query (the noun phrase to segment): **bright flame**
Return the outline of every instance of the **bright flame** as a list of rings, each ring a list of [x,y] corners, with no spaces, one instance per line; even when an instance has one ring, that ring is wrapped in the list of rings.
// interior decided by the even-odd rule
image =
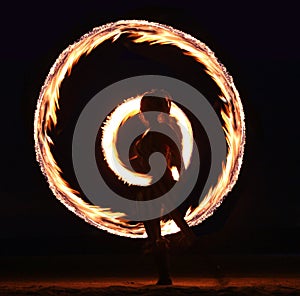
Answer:
[[[125,183],[132,185],[146,186],[150,185],[152,180],[151,176],[134,172],[126,168],[126,167],[120,160],[116,146],[118,129],[127,119],[139,113],[140,107],[141,96],[139,96],[135,99],[127,100],[122,104],[118,106],[105,123],[103,130],[101,143],[104,157],[109,166],[112,170],[118,177],[121,180]]]
[[[124,163],[120,160],[118,152],[116,148],[119,127],[129,118],[139,113],[140,111],[140,104],[142,97],[146,94],[142,94],[132,98],[128,99],[118,106],[107,119],[104,124],[101,142],[104,157],[108,165],[119,179],[120,180],[129,185],[148,186],[152,184],[152,176],[145,174],[138,173],[127,168]],[[193,148],[193,131],[189,120],[181,109],[173,102],[171,102],[170,115],[175,121],[180,131],[182,140],[181,141],[181,147],[185,169],[187,169],[191,159]],[[150,127],[143,133],[142,138],[150,131]]]
[[[180,176],[178,170],[176,166],[172,166],[171,169],[172,176],[175,181],[178,181]]]
[[[228,149],[227,160],[216,186],[210,189],[204,199],[194,211],[189,210],[185,218],[189,225],[196,225],[200,223],[212,214],[235,184],[241,167],[244,150],[245,134],[244,112],[239,95],[230,76],[223,65],[219,62],[212,51],[203,43],[185,33],[165,25],[145,21],[129,20],[108,24],[94,29],[62,52],[51,69],[41,90],[35,114],[34,127],[35,150],[37,159],[53,193],[65,206],[90,224],[114,234],[131,237],[146,237],[142,223],[135,225],[130,225],[122,219],[124,213],[114,213],[107,209],[102,208],[88,204],[81,199],[78,192],[75,192],[63,178],[62,173],[51,152],[52,140],[48,133],[57,123],[56,111],[59,107],[59,92],[60,86],[66,75],[70,75],[72,68],[82,56],[89,54],[96,47],[106,40],[116,41],[122,34],[126,33],[130,35],[132,42],[141,43],[158,44],[162,45],[167,44],[175,46],[181,49],[183,53],[192,57],[198,62],[203,64],[209,76],[214,80],[221,90],[220,99],[224,104],[222,115],[224,122],[223,128],[225,133]],[[173,221],[162,222],[162,235],[174,233],[179,230]],[[183,153],[184,166],[188,165],[189,145]],[[105,158],[110,161],[112,156],[108,153]],[[115,170],[123,170],[122,166],[115,166]]]

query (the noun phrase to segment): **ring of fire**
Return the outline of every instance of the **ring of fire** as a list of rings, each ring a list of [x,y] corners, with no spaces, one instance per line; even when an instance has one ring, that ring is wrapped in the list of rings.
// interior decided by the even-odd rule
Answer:
[[[50,71],[41,90],[37,104],[34,121],[34,134],[36,157],[54,195],[70,210],[90,224],[114,234],[135,238],[146,236],[142,223],[131,225],[122,219],[123,213],[115,213],[107,209],[86,203],[79,195],[63,178],[61,170],[51,152],[51,145],[55,145],[49,135],[50,128],[55,128],[57,121],[56,111],[59,107],[59,92],[60,86],[66,75],[70,75],[72,68],[82,56],[88,54],[103,42],[107,40],[116,41],[122,34],[127,33],[132,38],[132,42],[165,45],[172,45],[182,50],[183,54],[193,57],[195,61],[203,65],[207,74],[212,78],[220,89],[219,97],[223,105],[221,116],[224,123],[223,127],[227,145],[227,158],[217,184],[211,188],[206,196],[194,211],[187,211],[185,218],[190,226],[197,225],[213,214],[214,210],[221,204],[225,196],[231,191],[237,180],[241,168],[244,151],[245,137],[245,127],[243,107],[237,90],[231,77],[227,72],[225,68],[217,59],[212,51],[203,43],[189,35],[166,25],[139,20],[127,20],[108,24],[96,28],[84,35],[76,42],[64,50],[59,56]],[[179,230],[173,221],[162,222],[162,235],[175,233]]]

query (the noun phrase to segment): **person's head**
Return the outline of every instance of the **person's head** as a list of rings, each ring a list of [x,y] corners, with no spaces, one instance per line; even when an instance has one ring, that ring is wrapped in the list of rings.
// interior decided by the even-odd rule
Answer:
[[[164,114],[167,114],[166,115],[170,113],[171,104],[171,100],[167,98],[158,97],[154,96],[149,96],[145,95],[141,100],[140,106],[141,118],[143,121],[148,123],[150,120],[150,116],[146,114],[148,113],[146,112],[152,111],[161,112],[161,114],[157,116],[157,121],[160,122],[164,122]]]

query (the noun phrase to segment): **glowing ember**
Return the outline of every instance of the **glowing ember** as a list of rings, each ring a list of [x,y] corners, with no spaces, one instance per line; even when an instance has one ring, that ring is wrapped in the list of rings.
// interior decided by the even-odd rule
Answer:
[[[180,176],[178,171],[176,167],[174,166],[172,166],[171,169],[172,176],[175,181],[178,181]]]
[[[107,209],[88,204],[81,199],[78,192],[74,191],[62,177],[62,173],[51,152],[51,145],[55,145],[49,135],[50,128],[56,128],[57,120],[56,111],[59,106],[59,88],[66,75],[71,73],[72,68],[81,57],[89,53],[96,47],[106,40],[116,41],[123,33],[129,34],[131,42],[166,45],[172,45],[182,50],[183,54],[190,56],[203,65],[208,75],[213,79],[220,89],[221,93],[219,97],[223,105],[221,115],[224,121],[224,130],[228,147],[227,158],[217,184],[211,188],[203,200],[194,211],[189,210],[185,218],[190,226],[198,224],[211,215],[235,184],[241,167],[244,149],[245,137],[245,129],[243,108],[237,91],[231,78],[224,67],[219,63],[214,54],[206,45],[187,34],[164,25],[143,21],[131,20],[112,23],[94,29],[62,52],[51,69],[42,88],[37,104],[34,123],[34,134],[36,155],[37,159],[53,193],[67,208],[89,223],[99,228],[115,234],[131,237],[145,237],[146,235],[142,224],[131,225],[122,219],[124,213],[114,213]],[[129,172],[120,162],[116,161],[118,154],[114,147],[118,126],[132,116],[138,113],[140,96],[120,105],[113,120],[108,120],[104,128],[105,146],[102,146],[106,160],[117,175],[125,182],[132,184],[141,184],[145,186],[151,183],[151,176]],[[192,133],[190,125],[183,112],[176,105],[172,103],[170,115],[174,117],[182,128],[182,158],[186,169],[189,164],[192,146],[190,142]],[[173,221],[162,222],[162,235],[178,232],[178,228]],[[172,171],[174,180],[179,180],[179,172],[173,166]]]

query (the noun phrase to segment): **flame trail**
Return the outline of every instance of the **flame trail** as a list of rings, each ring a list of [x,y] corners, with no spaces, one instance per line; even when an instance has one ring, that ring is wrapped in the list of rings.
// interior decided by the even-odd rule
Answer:
[[[146,186],[150,185],[152,180],[151,176],[145,174],[141,174],[128,169],[126,167],[121,161],[116,148],[117,136],[119,127],[127,120],[140,112],[140,103],[144,94],[131,98],[119,105],[104,124],[103,131],[102,140],[101,140],[104,157],[108,165],[121,181],[130,185]],[[181,147],[184,166],[186,170],[190,163],[193,147],[193,133],[191,125],[188,119],[184,113],[176,104],[172,102],[170,110],[170,116],[174,118],[182,136]],[[172,175],[175,176],[177,181],[179,180],[177,168],[175,166],[172,170]],[[142,138],[149,132],[150,128],[148,128],[142,136]]]
[[[215,82],[221,90],[220,98],[224,106],[221,113],[224,123],[223,127],[228,148],[227,158],[217,184],[211,188],[205,198],[194,211],[189,210],[184,217],[190,226],[198,224],[211,215],[232,188],[236,182],[241,168],[245,141],[245,127],[243,107],[238,93],[231,77],[227,72],[225,68],[217,59],[212,51],[203,43],[189,35],[166,25],[138,20],[129,20],[111,23],[96,28],[81,37],[78,41],[71,45],[62,52],[52,67],[41,90],[37,104],[34,121],[34,134],[36,157],[54,195],[70,210],[90,224],[114,234],[135,238],[140,237],[147,237],[142,224],[130,225],[123,219],[124,213],[115,213],[103,208],[89,204],[83,201],[77,192],[63,179],[61,170],[51,152],[51,146],[55,145],[49,135],[50,130],[56,128],[57,120],[56,112],[59,107],[59,92],[60,86],[65,77],[71,73],[72,68],[82,56],[88,54],[103,42],[107,40],[115,41],[123,34],[129,34],[132,42],[175,46],[204,66],[206,72]],[[178,232],[178,228],[173,221],[162,222],[162,235]],[[183,157],[189,153],[185,150]]]

